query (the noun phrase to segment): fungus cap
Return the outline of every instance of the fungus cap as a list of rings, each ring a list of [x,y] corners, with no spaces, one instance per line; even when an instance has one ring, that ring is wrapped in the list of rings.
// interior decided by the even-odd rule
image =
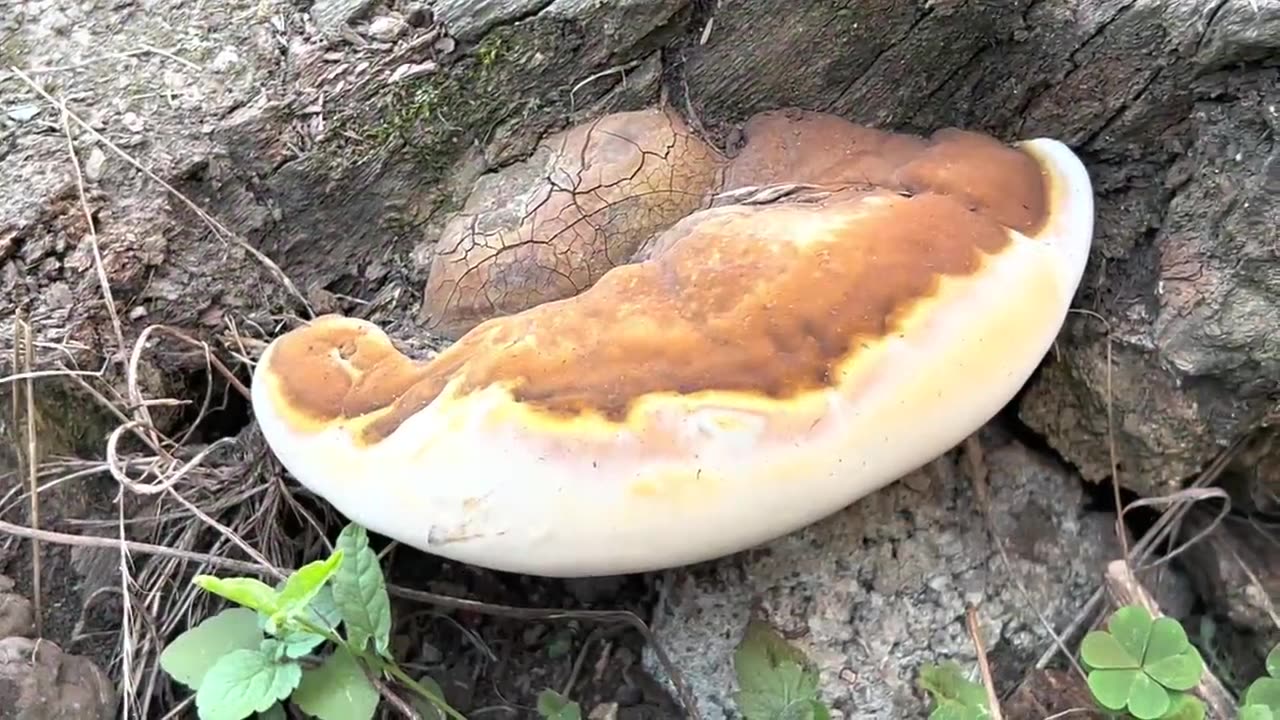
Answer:
[[[410,546],[450,559],[499,570],[562,577],[632,573],[689,564],[745,550],[825,517],[945,453],[994,416],[1028,380],[1060,330],[1083,273],[1093,233],[1093,197],[1086,169],[1066,146],[1048,138],[1007,145],[964,133],[934,138],[937,152],[900,169],[908,190],[855,186],[815,202],[710,208],[681,220],[651,258],[614,268],[583,293],[479,324],[433,359],[422,363],[400,353],[381,329],[363,320],[327,315],[272,341],[255,368],[253,410],[270,448],[294,477],[352,520]]]

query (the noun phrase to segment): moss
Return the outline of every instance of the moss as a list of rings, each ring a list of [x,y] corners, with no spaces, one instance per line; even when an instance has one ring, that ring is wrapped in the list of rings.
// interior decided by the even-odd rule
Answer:
[[[355,109],[336,118],[334,137],[357,142],[354,148],[330,148],[329,157],[348,166],[375,158],[392,160],[410,157],[421,171],[420,183],[430,186],[443,178],[468,146],[483,141],[499,123],[517,114],[530,119],[529,130],[540,133],[565,114],[553,111],[567,103],[569,85],[581,70],[577,50],[581,43],[581,29],[573,22],[545,20],[496,29],[451,66],[441,68],[438,72],[398,83],[364,103],[352,103]]]
[[[0,65],[22,67],[26,66],[26,60],[28,49],[17,30],[7,35],[0,35]]]

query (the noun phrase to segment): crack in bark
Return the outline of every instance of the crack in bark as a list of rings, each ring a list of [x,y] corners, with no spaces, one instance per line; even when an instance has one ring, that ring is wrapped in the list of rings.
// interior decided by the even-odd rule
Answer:
[[[1195,46],[1194,54],[1198,55],[1202,51],[1205,41],[1212,30],[1221,12],[1228,5],[1229,0],[1219,0],[1218,4],[1212,8],[1209,12],[1204,25],[1196,41]]]
[[[824,110],[830,113],[834,107],[843,103],[856,86],[860,84],[867,76],[872,74],[884,56],[898,48],[901,44],[909,39],[923,23],[932,16],[934,11],[931,7],[926,7],[920,16],[907,27],[900,37],[890,43],[873,57],[865,70],[847,84],[844,88],[834,95],[834,99],[828,102]]]

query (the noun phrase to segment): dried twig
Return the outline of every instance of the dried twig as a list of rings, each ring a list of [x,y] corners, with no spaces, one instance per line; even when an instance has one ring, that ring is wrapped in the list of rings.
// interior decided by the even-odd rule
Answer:
[[[28,377],[24,384],[26,430],[25,467],[30,494],[29,514],[32,527],[40,527],[40,512],[38,488],[38,467],[39,463],[33,379]],[[36,637],[43,637],[42,554],[39,542],[33,542],[31,548],[32,598]],[[15,356],[21,346],[24,369],[29,371],[34,362],[33,334],[30,325],[23,321],[17,321],[14,328],[16,335],[20,327],[23,338],[20,345],[15,337]]]
[[[981,636],[981,629],[977,609],[971,605],[966,605],[966,625],[975,648],[980,672],[986,692],[991,720],[1003,720],[1003,715],[1001,709],[984,643]]]

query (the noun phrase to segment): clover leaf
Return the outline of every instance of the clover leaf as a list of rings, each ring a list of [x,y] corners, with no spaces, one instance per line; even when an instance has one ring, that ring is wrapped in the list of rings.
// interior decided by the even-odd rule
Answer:
[[[1124,606],[1110,616],[1107,629],[1090,632],[1081,644],[1081,659],[1089,669],[1087,683],[1096,700],[1108,710],[1127,712],[1140,720],[1154,720],[1184,707],[1180,692],[1195,687],[1205,668],[1199,652],[1188,641],[1185,631],[1177,621],[1167,617],[1153,618],[1147,610],[1139,606]]]
[[[939,665],[925,664],[920,668],[917,685],[932,696],[935,706],[929,716],[929,720],[981,720],[990,717],[985,687],[967,679],[958,663],[948,661]]]
[[[1265,664],[1267,675],[1257,679],[1246,689],[1241,710],[1240,720],[1280,720],[1280,644],[1271,650],[1266,659]]]

